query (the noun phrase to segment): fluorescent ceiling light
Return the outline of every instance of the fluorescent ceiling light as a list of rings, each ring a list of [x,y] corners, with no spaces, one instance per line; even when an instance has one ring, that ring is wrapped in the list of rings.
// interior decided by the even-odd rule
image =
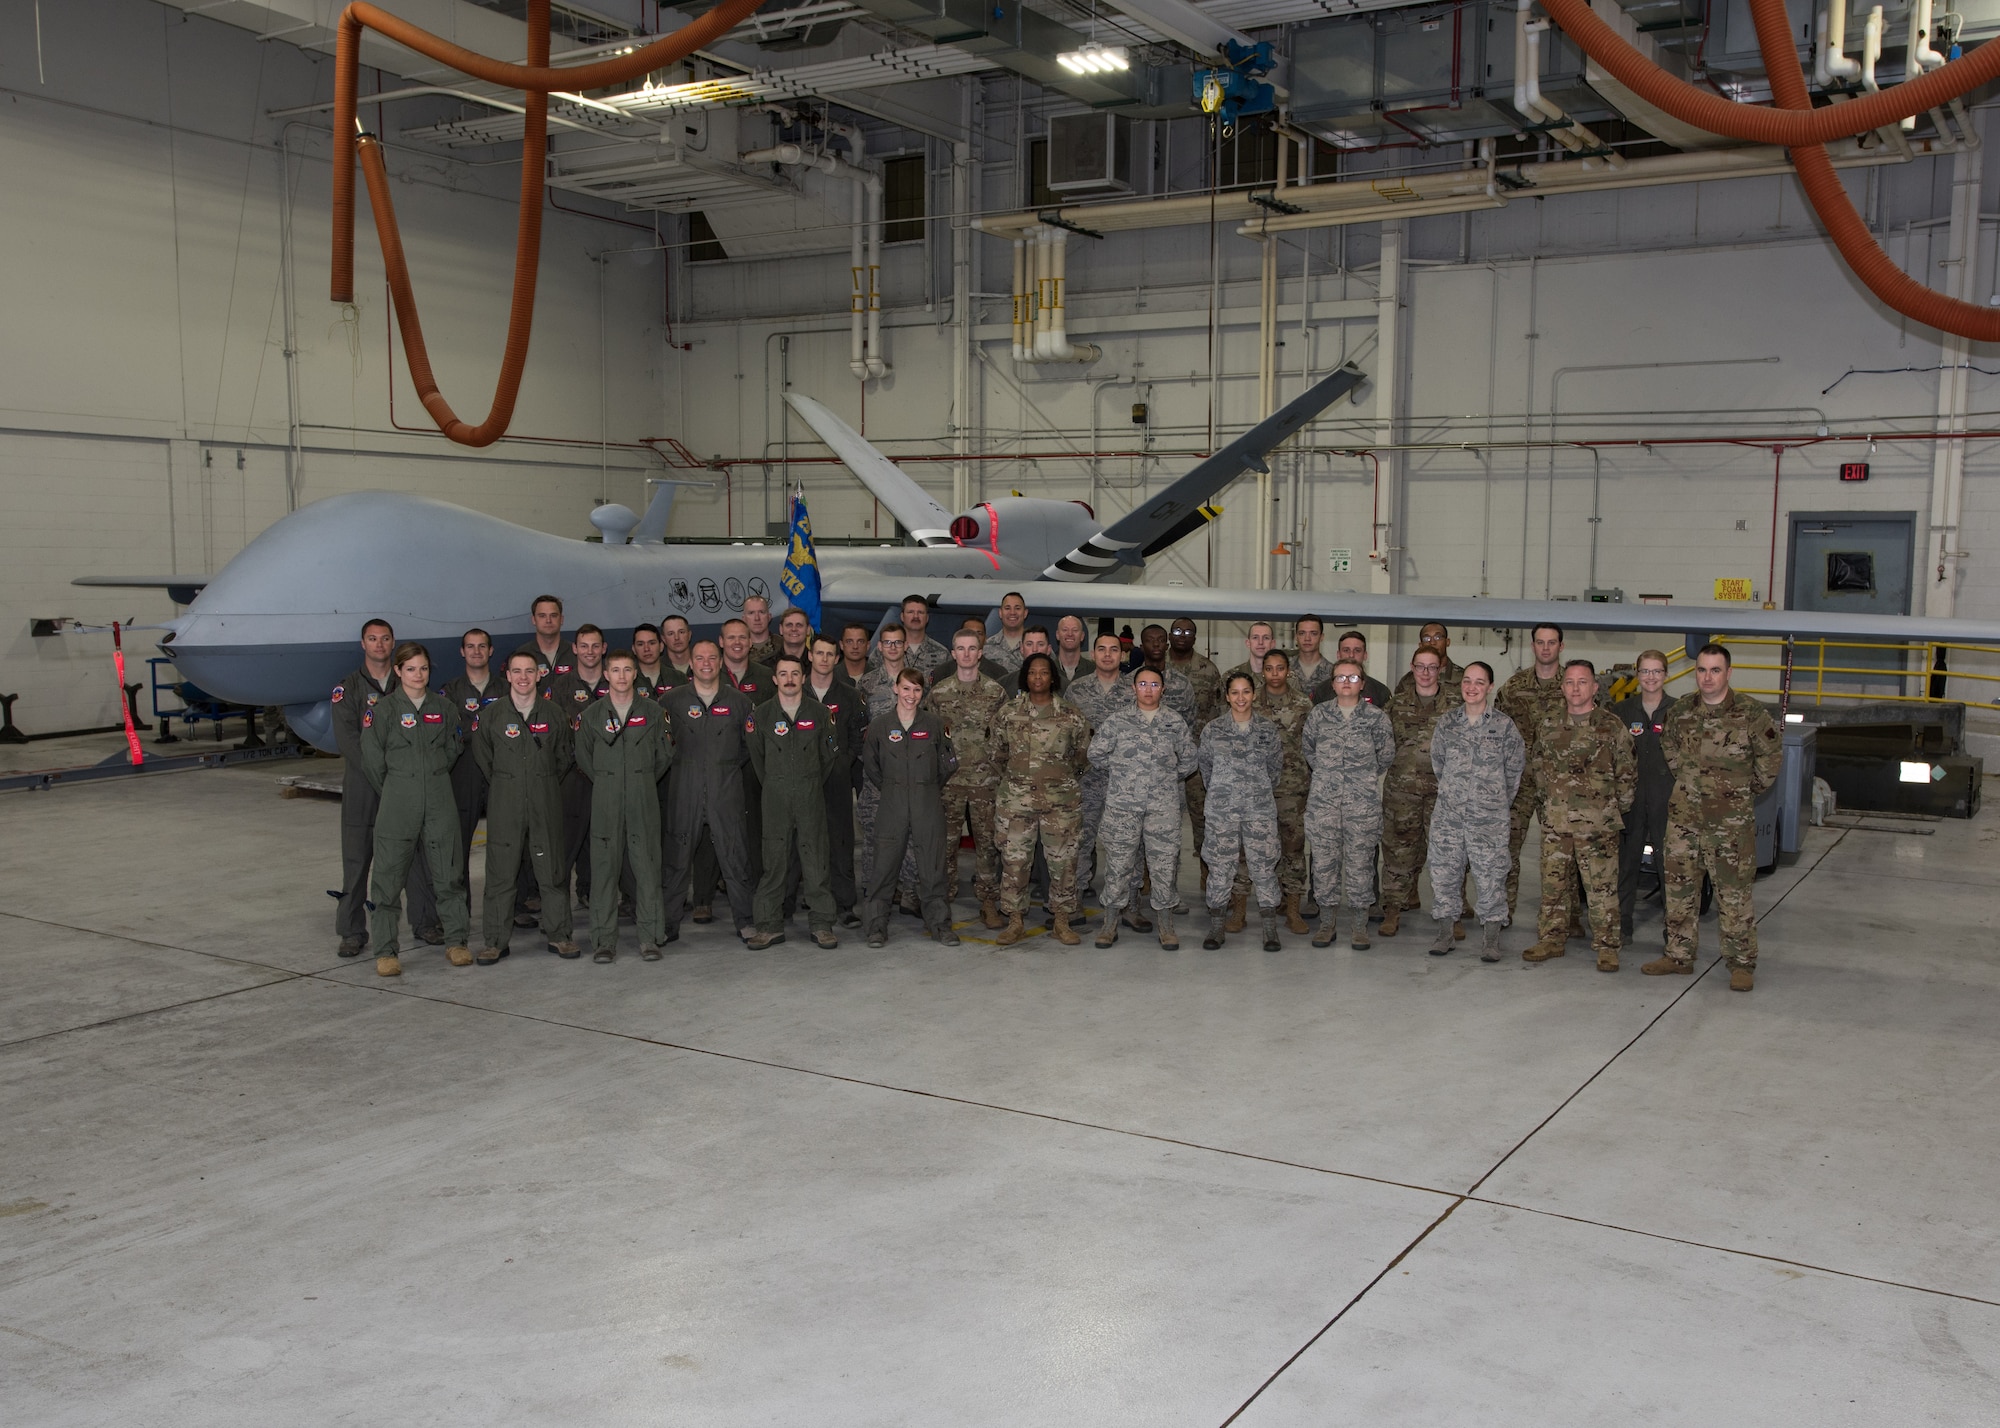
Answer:
[[[1129,70],[1128,50],[1124,47],[1106,47],[1092,40],[1079,50],[1059,54],[1056,61],[1070,73],[1079,75],[1108,73]]]

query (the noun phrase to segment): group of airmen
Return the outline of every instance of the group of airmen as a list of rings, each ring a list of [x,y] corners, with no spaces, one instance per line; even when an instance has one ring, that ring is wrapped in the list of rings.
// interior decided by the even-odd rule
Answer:
[[[1666,655],[1646,649],[1636,659],[1637,692],[1607,707],[1592,663],[1564,657],[1559,626],[1532,630],[1532,661],[1499,686],[1487,662],[1454,663],[1445,626],[1427,625],[1395,690],[1368,675],[1365,636],[1349,629],[1326,655],[1324,621],[1300,618],[1285,649],[1268,622],[1249,626],[1246,660],[1225,672],[1197,650],[1192,620],[1146,626],[1134,647],[1067,614],[1051,632],[1010,592],[992,630],[977,616],[938,640],[926,600],[909,596],[896,621],[820,633],[797,608],[775,621],[759,596],[705,640],[681,617],[639,626],[620,649],[591,623],[566,634],[560,598],[533,602],[533,637],[496,666],[490,634],[469,629],[459,644],[465,673],[433,690],[428,651],[374,619],[362,631],[363,664],[332,691],[337,739],[351,771],[343,801],[342,956],[374,948],[378,973],[397,976],[403,894],[414,931],[459,966],[500,961],[515,928],[539,926],[554,953],[577,959],[571,896],[588,907],[593,960],[616,960],[621,914],[636,923],[640,957],[657,961],[684,919],[711,922],[719,892],[741,939],[754,950],[784,942],[789,919],[802,907],[815,945],[836,948],[841,926],[884,946],[894,907],[918,916],[932,939],[952,947],[963,842],[969,834],[979,918],[1001,946],[1022,941],[1032,897],[1043,903],[1052,940],[1076,946],[1084,899],[1101,888],[1097,947],[1113,946],[1125,925],[1178,950],[1183,817],[1193,824],[1211,950],[1245,928],[1254,896],[1266,952],[1281,950],[1284,930],[1330,946],[1347,908],[1350,947],[1397,935],[1429,874],[1434,957],[1448,955],[1476,920],[1482,961],[1497,962],[1518,901],[1520,857],[1531,821],[1540,822],[1541,899],[1530,963],[1563,956],[1586,911],[1598,969],[1614,973],[1633,922],[1641,861],[1652,854],[1665,896],[1665,947],[1644,974],[1691,972],[1703,879],[1712,884],[1733,989],[1754,985],[1754,799],[1777,779],[1783,742],[1765,706],[1730,688],[1730,654],[1712,643],[1696,654],[1694,693],[1669,700]],[[467,877],[477,824],[487,822],[481,945],[473,952]]]

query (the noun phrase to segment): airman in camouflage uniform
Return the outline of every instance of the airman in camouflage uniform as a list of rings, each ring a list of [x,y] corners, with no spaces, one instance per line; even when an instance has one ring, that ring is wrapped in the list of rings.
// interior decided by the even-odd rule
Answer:
[[[1728,688],[1729,656],[1719,645],[1707,645],[1697,654],[1698,691],[1678,699],[1668,716],[1661,745],[1676,779],[1669,805],[1664,868],[1667,933],[1665,956],[1641,968],[1649,974],[1690,972],[1698,944],[1698,896],[1704,871],[1713,882],[1722,951],[1730,964],[1732,990],[1751,991],[1758,950],[1751,888],[1756,873],[1755,798],[1776,782],[1782,764],[1783,739],[1769,712],[1758,701]]]
[[[1501,687],[1493,703],[1513,720],[1524,741],[1531,772],[1535,768],[1536,743],[1542,724],[1564,712],[1562,651],[1564,634],[1558,626],[1543,623],[1530,631],[1535,662],[1515,672]],[[1541,793],[1536,778],[1524,778],[1510,811],[1509,848],[1510,864],[1506,890],[1509,920],[1514,918],[1518,904],[1521,851],[1524,845],[1528,823],[1537,811]],[[1574,897],[1567,901],[1569,926],[1574,926]]]
[[[1307,887],[1305,852],[1305,809],[1312,775],[1302,748],[1303,726],[1313,707],[1309,696],[1289,684],[1289,657],[1275,649],[1266,655],[1253,711],[1277,727],[1282,738],[1283,767],[1275,788],[1276,809],[1281,847],[1278,876],[1287,928],[1298,935],[1309,931],[1298,907]],[[1241,862],[1234,881],[1234,896],[1229,931],[1240,930],[1247,915],[1247,899],[1252,886]]]
[[[1320,909],[1320,924],[1313,937],[1314,946],[1328,946],[1337,935],[1338,909],[1344,898],[1354,917],[1353,946],[1367,948],[1367,909],[1371,900],[1375,857],[1382,826],[1381,779],[1394,761],[1395,745],[1387,712],[1359,700],[1360,667],[1343,663],[1335,672],[1352,676],[1341,692],[1353,691],[1352,707],[1343,707],[1338,700],[1314,706],[1300,737],[1303,755],[1312,772],[1304,823],[1312,846],[1313,891]]]
[[[1462,907],[1464,877],[1469,867],[1477,888],[1477,912],[1484,934],[1482,961],[1499,961],[1499,936],[1505,916],[1506,838],[1508,811],[1525,771],[1525,747],[1517,728],[1506,715],[1485,706],[1492,674],[1482,661],[1467,666],[1461,685],[1462,702],[1439,718],[1430,741],[1431,762],[1437,781],[1437,798],[1429,834],[1429,873],[1437,932],[1430,953],[1443,956],[1450,951]]]
[[[1572,884],[1580,874],[1592,913],[1592,938],[1599,971],[1617,972],[1623,936],[1612,910],[1618,886],[1620,833],[1636,792],[1636,764],[1632,739],[1623,722],[1607,708],[1595,707],[1596,681],[1595,668],[1585,661],[1573,661],[1564,668],[1565,708],[1544,719],[1531,746],[1529,767],[1542,826],[1541,857],[1542,893],[1537,942],[1522,953],[1525,961],[1536,962],[1563,955],[1570,925]]]
[[[960,631],[953,639],[954,661],[961,645],[971,652],[973,678],[967,681],[956,667],[931,686],[928,705],[939,716],[958,756],[958,767],[943,788],[946,835],[945,895],[948,902],[957,900],[959,879],[958,833],[969,824],[975,847],[975,890],[987,928],[1003,926],[997,907],[999,892],[999,864],[994,800],[999,775],[991,760],[990,738],[992,721],[1007,700],[998,682],[978,672],[978,638],[970,631]]]
[[[1077,706],[1051,691],[1046,704],[1038,701],[1031,685],[998,712],[991,725],[991,758],[1000,778],[995,807],[1002,861],[1001,895],[1008,921],[996,940],[1007,946],[1019,940],[1037,834],[1042,842],[1049,873],[1048,909],[1052,915],[1052,935],[1067,946],[1080,940],[1067,924],[1078,909],[1077,853],[1081,832],[1079,775],[1088,767],[1089,721]],[[1024,663],[1023,676],[1054,678],[1053,659],[1037,655]]]
[[[1096,945],[1106,948],[1116,942],[1118,922],[1133,893],[1141,842],[1151,877],[1151,898],[1161,946],[1174,951],[1179,945],[1172,914],[1177,901],[1185,777],[1198,767],[1198,753],[1186,720],[1160,703],[1160,671],[1142,667],[1135,689],[1135,703],[1112,714],[1093,734],[1088,755],[1093,770],[1104,769],[1108,782],[1099,835],[1107,855],[1103,924]]]
[[[1175,620],[1170,629],[1166,668],[1187,678],[1194,691],[1196,711],[1191,727],[1197,738],[1224,706],[1221,673],[1213,661],[1195,651],[1197,628],[1192,620],[1182,617]],[[1206,785],[1198,771],[1187,780],[1186,793],[1195,846],[1198,852],[1204,845]],[[1204,864],[1204,883],[1208,873]]]
[[[1438,790],[1431,760],[1432,737],[1438,720],[1461,702],[1458,692],[1439,681],[1433,694],[1424,695],[1408,675],[1387,703],[1396,753],[1384,784],[1380,898],[1384,914],[1379,931],[1384,937],[1398,934],[1402,910],[1417,907],[1417,876],[1428,860],[1428,837]],[[1434,651],[1420,648],[1412,659],[1434,665],[1442,659]]]
[[[1132,685],[1118,670],[1122,652],[1116,635],[1101,635],[1097,640],[1092,651],[1093,665],[1063,691],[1063,697],[1082,712],[1094,730],[1102,726],[1120,709],[1132,707],[1135,701]],[[1083,775],[1079,789],[1081,820],[1077,877],[1079,890],[1089,890],[1094,878],[1094,858],[1106,794],[1108,772],[1093,764]]]
[[[1433,650],[1441,664],[1440,678],[1445,688],[1457,695],[1462,681],[1463,667],[1453,662],[1448,655],[1450,641],[1447,626],[1433,621],[1420,628],[1418,650]],[[1406,671],[1395,688],[1398,693],[1415,686],[1414,674]]]
[[[1211,793],[1202,856],[1209,873],[1205,891],[1211,922],[1203,946],[1211,951],[1224,945],[1234,872],[1240,852],[1249,873],[1263,917],[1266,950],[1278,950],[1279,888],[1276,869],[1281,853],[1274,789],[1284,767],[1283,739],[1274,723],[1254,713],[1251,702],[1244,703],[1242,723],[1230,705],[1203,730],[1199,746],[1200,772]]]

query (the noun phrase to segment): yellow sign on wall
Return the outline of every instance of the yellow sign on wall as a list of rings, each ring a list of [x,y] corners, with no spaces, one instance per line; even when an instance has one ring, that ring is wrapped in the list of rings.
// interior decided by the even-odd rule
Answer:
[[[1753,587],[1752,580],[1748,578],[1717,578],[1714,583],[1714,599],[1719,602],[1726,601],[1735,601],[1746,602],[1753,599]]]

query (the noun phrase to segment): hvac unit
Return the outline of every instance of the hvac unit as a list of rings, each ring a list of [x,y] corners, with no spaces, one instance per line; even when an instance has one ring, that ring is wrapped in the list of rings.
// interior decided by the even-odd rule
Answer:
[[[1132,125],[1129,119],[1112,114],[1092,112],[1052,116],[1049,121],[1047,188],[1056,192],[1129,192],[1131,188]]]

